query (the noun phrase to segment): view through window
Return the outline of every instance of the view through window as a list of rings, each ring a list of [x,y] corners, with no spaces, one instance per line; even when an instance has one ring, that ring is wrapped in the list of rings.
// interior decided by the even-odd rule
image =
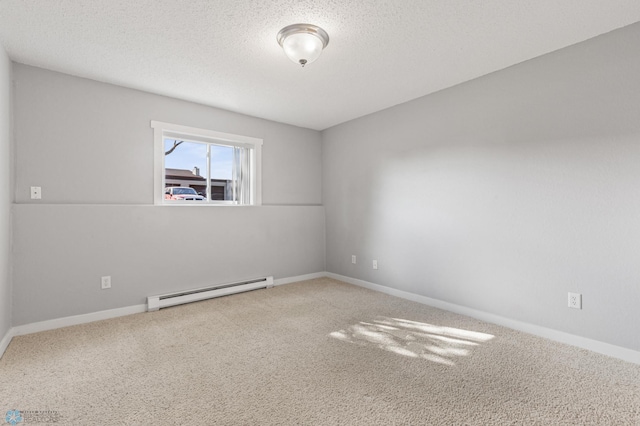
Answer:
[[[261,140],[257,139],[162,123],[151,122],[156,132],[156,169],[161,162],[161,185],[162,197],[162,203],[204,203],[246,205],[259,204],[259,163]]]

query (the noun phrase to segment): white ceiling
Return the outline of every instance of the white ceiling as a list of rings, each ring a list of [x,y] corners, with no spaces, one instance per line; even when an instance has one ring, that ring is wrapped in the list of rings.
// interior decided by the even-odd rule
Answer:
[[[0,0],[0,41],[14,61],[110,83],[170,96],[290,124],[320,130],[460,83],[636,22],[640,21],[640,0],[210,0]],[[318,24],[330,34],[330,43],[318,60],[303,69],[286,58],[276,41],[276,34],[284,26],[300,22]]]

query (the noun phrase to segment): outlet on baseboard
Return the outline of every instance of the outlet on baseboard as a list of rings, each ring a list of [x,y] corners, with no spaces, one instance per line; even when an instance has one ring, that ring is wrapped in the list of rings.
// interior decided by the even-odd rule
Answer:
[[[111,288],[111,276],[105,276],[101,277],[101,289],[107,289]]]
[[[577,293],[573,293],[569,292],[568,295],[568,307],[571,308],[578,309],[582,309],[582,300],[581,294]]]

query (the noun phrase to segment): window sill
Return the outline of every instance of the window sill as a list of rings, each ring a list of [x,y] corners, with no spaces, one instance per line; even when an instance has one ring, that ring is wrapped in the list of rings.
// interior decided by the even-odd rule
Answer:
[[[240,207],[260,207],[260,205],[254,204],[240,204],[226,203],[204,202],[199,202],[195,201],[193,202],[185,201],[179,201],[175,202],[167,202],[155,203],[154,206],[185,207]]]

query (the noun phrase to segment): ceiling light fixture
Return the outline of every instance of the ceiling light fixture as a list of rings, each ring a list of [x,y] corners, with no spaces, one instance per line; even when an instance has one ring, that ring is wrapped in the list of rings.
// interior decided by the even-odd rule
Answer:
[[[282,28],[277,35],[277,40],[287,56],[294,62],[299,64],[303,67],[307,64],[314,62],[320,55],[323,49],[328,45],[329,37],[326,31],[319,27],[311,24],[295,24]]]

